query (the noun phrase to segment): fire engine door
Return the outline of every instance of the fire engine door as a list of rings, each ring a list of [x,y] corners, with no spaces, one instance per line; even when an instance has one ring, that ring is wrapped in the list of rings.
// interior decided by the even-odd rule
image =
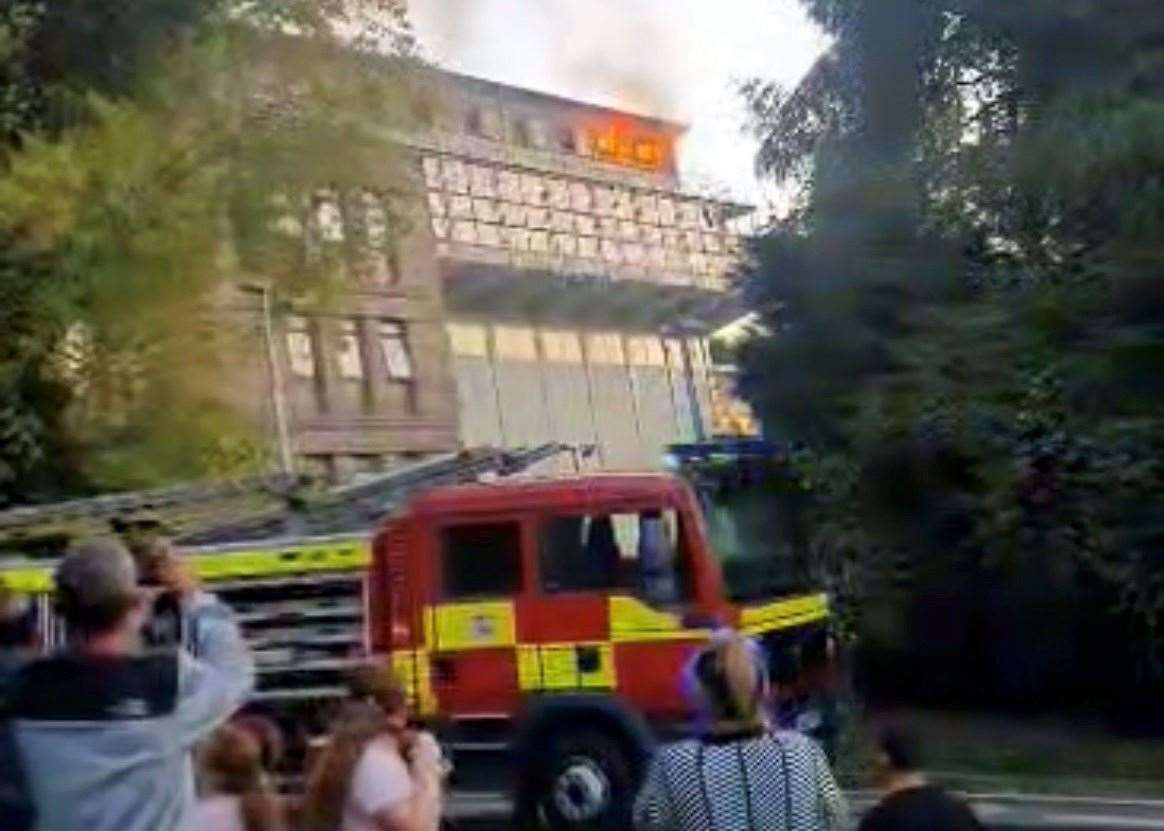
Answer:
[[[442,712],[454,716],[506,715],[512,713],[518,698],[516,659],[515,598],[523,589],[523,524],[520,518],[490,518],[484,521],[451,524],[438,528],[436,542],[438,570],[435,601],[427,612],[426,634],[431,660],[433,687]]]

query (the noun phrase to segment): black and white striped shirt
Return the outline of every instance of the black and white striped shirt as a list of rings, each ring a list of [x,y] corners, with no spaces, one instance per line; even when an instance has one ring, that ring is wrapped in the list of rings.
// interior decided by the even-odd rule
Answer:
[[[791,731],[767,734],[721,738],[690,739],[665,746],[653,757],[634,807],[634,823],[639,831],[829,831],[845,827],[847,808],[822,751],[812,740]]]

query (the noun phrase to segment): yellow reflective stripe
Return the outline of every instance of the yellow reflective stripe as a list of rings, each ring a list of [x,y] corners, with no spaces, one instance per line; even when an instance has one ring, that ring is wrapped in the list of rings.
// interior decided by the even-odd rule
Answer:
[[[392,653],[391,658],[393,672],[408,694],[410,707],[419,715],[426,716],[435,714],[439,708],[432,682],[431,664],[428,651],[421,649],[414,650],[400,650]]]
[[[262,548],[205,554],[191,553],[190,560],[199,576],[208,582],[332,571],[355,570],[366,568],[371,563],[371,541],[361,537],[347,540],[291,545],[278,548]],[[44,593],[52,590],[54,565],[0,570],[0,584],[15,591],[27,593]]]
[[[52,590],[53,585],[52,570],[48,568],[17,568],[0,571],[0,585],[12,591],[31,594],[46,593]]]
[[[193,555],[192,560],[199,575],[209,581],[329,571],[354,570],[366,568],[371,563],[371,540],[362,538],[311,544],[290,545],[279,548],[268,548],[200,555]]]
[[[740,630],[747,634],[758,634],[796,626],[827,618],[829,614],[829,606],[827,594],[816,594],[794,598],[760,606],[748,607],[741,610],[740,619]]]
[[[613,642],[632,642],[678,640],[696,640],[709,638],[710,633],[707,629],[685,629],[678,615],[654,609],[636,598],[625,596],[611,596],[608,603],[610,634]]]
[[[445,604],[436,607],[433,625],[435,640],[429,642],[430,648],[438,648],[443,651],[501,647],[516,645],[514,608],[512,602],[506,601]]]
[[[581,689],[614,689],[616,685],[616,673],[613,656],[613,645],[608,642],[580,642],[570,643],[522,644],[517,649],[519,689],[523,691]],[[597,663],[593,668],[584,670],[580,652],[587,649],[597,650]]]

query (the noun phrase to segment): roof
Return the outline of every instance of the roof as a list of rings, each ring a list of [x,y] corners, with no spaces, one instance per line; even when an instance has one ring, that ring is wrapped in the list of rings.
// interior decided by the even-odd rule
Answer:
[[[591,504],[667,497],[677,500],[689,495],[689,489],[682,480],[666,473],[607,473],[556,477],[513,477],[501,480],[449,486],[434,488],[409,503],[409,513],[413,515],[511,511],[526,511],[553,505],[560,507],[578,507]]]
[[[690,127],[681,121],[623,108],[618,108],[525,87],[520,87],[465,73],[452,71],[443,67],[429,66],[423,69],[431,75],[466,90],[474,90],[479,94],[489,92],[495,95],[516,95],[545,104],[574,109],[582,109],[610,117],[628,117],[640,122],[653,125],[673,135],[683,135]]]

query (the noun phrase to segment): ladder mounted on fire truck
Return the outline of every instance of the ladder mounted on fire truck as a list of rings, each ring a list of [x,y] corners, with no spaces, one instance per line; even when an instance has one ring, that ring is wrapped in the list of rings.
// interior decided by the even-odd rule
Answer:
[[[580,453],[574,446],[555,443],[519,450],[480,449],[436,457],[323,491],[291,477],[271,477],[120,494],[0,511],[0,585],[35,597],[46,648],[59,644],[64,634],[49,602],[53,564],[70,539],[89,534],[107,534],[118,524],[148,523],[174,539],[204,581],[235,609],[256,659],[259,681],[255,700],[283,710],[299,710],[342,693],[343,674],[366,659],[365,627],[366,571],[371,559],[371,539],[380,521],[410,496],[430,487],[518,473],[565,453]]]

